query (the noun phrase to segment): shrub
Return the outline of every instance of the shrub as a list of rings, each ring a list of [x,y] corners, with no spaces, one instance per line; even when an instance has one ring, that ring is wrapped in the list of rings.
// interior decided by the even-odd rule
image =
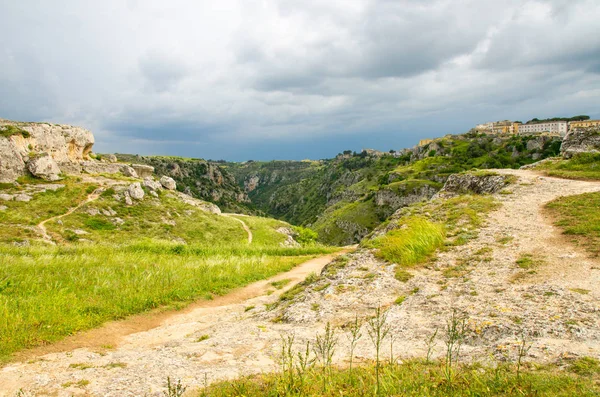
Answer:
[[[312,243],[316,241],[318,237],[318,236],[317,232],[316,232],[311,229],[299,226],[295,226],[294,229],[297,233],[297,236],[295,237],[296,241],[302,244]]]

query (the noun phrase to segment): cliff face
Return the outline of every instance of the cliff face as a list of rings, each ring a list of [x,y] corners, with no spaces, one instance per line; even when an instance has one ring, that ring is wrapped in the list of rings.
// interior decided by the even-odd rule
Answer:
[[[154,168],[156,174],[171,176],[177,183],[177,189],[187,194],[200,199],[218,204],[226,212],[249,213],[248,205],[250,201],[247,195],[237,183],[234,177],[224,168],[217,164],[200,159],[186,159],[174,157],[148,156],[117,154],[119,161],[145,164]]]
[[[596,127],[597,128],[583,128],[570,131],[565,137],[561,147],[561,152],[564,158],[569,158],[580,153],[600,153],[600,129]]]
[[[35,159],[48,157],[45,161],[48,169],[54,169],[55,164],[62,173],[70,173],[81,169],[81,163],[90,160],[90,155],[94,142],[94,138],[91,132],[85,129],[68,125],[56,125],[45,123],[30,123],[16,122],[0,119],[0,182],[11,182],[26,174],[28,170],[28,164]]]

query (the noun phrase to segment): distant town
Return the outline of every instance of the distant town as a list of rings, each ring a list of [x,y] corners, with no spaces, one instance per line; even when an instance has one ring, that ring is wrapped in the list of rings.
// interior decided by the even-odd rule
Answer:
[[[501,121],[483,123],[475,126],[474,130],[482,133],[505,134],[538,135],[542,134],[563,136],[564,137],[570,130],[580,128],[600,127],[600,120],[590,120],[590,116],[581,115],[568,118],[555,118],[539,120],[535,118],[527,122],[505,120]]]

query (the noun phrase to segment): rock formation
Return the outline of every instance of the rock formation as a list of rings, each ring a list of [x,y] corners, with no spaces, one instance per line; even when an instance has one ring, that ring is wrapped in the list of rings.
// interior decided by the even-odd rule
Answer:
[[[581,153],[600,153],[600,129],[596,128],[580,128],[570,131],[564,138],[561,148],[561,152],[564,158],[570,158],[574,155]]]
[[[497,174],[483,171],[484,172],[469,172],[458,174],[454,174],[450,175],[441,191],[437,195],[443,197],[456,194],[474,193],[477,194],[492,194],[497,192],[510,183],[510,176]]]
[[[176,188],[176,183],[173,178],[166,176],[162,176],[160,180],[161,185],[166,189],[169,190],[175,190]]]
[[[27,164],[28,170],[35,176],[43,179],[49,181],[56,181],[62,178],[58,175],[62,172],[58,166],[51,156],[46,153],[41,154],[29,160]]]

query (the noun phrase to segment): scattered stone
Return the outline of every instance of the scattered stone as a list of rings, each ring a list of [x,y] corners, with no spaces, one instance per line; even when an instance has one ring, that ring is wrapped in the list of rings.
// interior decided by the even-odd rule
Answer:
[[[159,197],[157,192],[155,191],[150,191],[150,195],[156,198],[158,198]]]
[[[87,213],[88,214],[92,216],[95,216],[99,214],[101,212],[96,208],[88,208]]]
[[[101,212],[104,215],[108,217],[111,217],[116,215],[117,214],[113,209],[109,207],[108,209],[102,209]]]
[[[138,178],[138,175],[136,171],[131,167],[127,165],[123,165],[120,169],[120,172],[125,176],[134,178]]]
[[[127,191],[130,197],[136,200],[143,200],[145,194],[139,182],[134,182],[136,183],[131,184],[128,189]]]
[[[106,160],[110,163],[116,163],[118,161],[116,156],[113,154],[109,154],[105,156]]]
[[[30,244],[29,240],[24,240],[22,241],[15,241],[13,242],[13,246],[20,247],[29,247],[30,245]]]
[[[6,194],[0,194],[0,200],[5,201],[12,201],[14,199],[14,195]]]
[[[170,177],[166,176],[162,176],[160,180],[161,185],[166,189],[169,190],[175,190],[176,188],[176,183],[174,179]]]
[[[128,191],[127,190],[124,194],[125,201],[126,205],[130,206],[133,205],[133,202],[130,195]]]
[[[19,194],[14,197],[15,201],[23,202],[27,202],[31,201],[32,197],[26,194]]]
[[[126,222],[122,219],[118,217],[115,217],[113,220],[113,222],[117,225],[121,225],[125,223]]]
[[[27,164],[28,170],[35,176],[43,179],[49,181],[55,181],[61,179],[59,175],[61,171],[57,164],[51,156],[47,153],[43,153],[30,160]]]
[[[58,219],[57,222],[57,224],[62,225],[63,225],[63,221],[60,219]]]
[[[160,182],[154,180],[153,178],[149,177],[145,177],[143,182],[143,186],[147,188],[151,191],[157,191],[162,190],[162,186]]]
[[[4,211],[8,209],[8,207],[3,205],[0,205],[0,211]]]
[[[89,233],[83,230],[79,229],[75,229],[71,231],[77,235],[84,235],[89,234]]]

